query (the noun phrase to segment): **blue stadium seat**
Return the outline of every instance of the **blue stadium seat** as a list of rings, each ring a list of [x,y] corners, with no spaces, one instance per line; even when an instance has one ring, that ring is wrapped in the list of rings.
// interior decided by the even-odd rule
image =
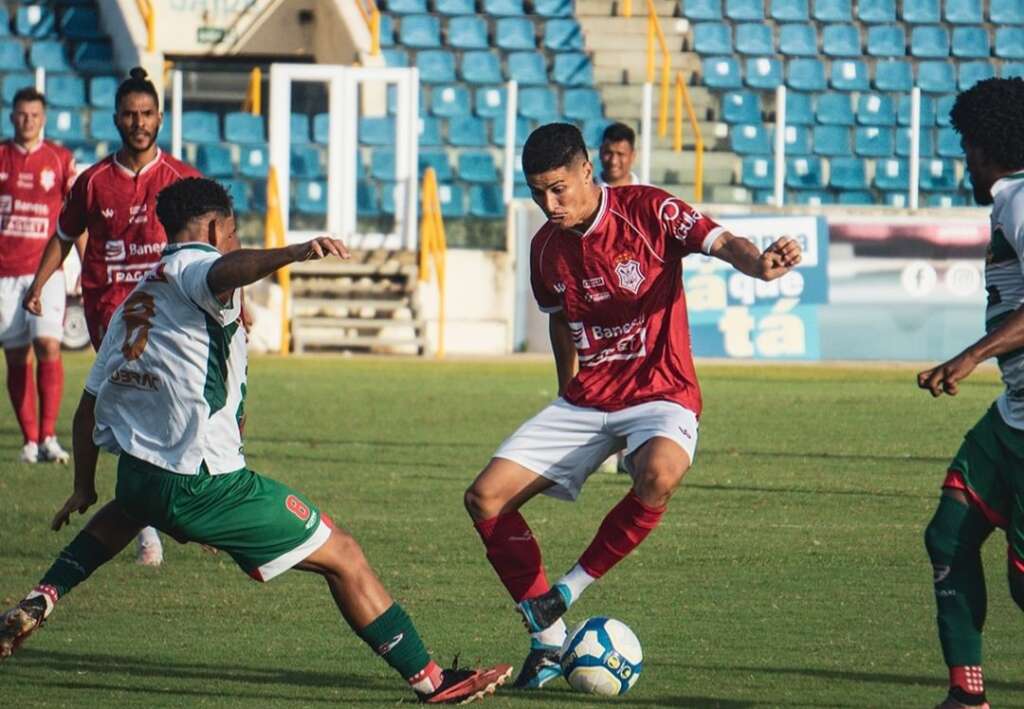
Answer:
[[[874,205],[875,201],[873,196],[869,191],[842,191],[838,194],[837,201],[838,204],[852,206],[867,206]]]
[[[483,18],[476,16],[459,16],[449,19],[447,29],[447,45],[453,48],[462,49],[487,49],[489,45],[487,25]]]
[[[572,0],[533,0],[533,9],[535,13],[543,17],[552,18],[569,18],[573,16],[573,4]]]
[[[441,135],[441,119],[428,116],[421,116],[418,120],[418,142],[421,147],[434,146],[439,146],[443,143]]]
[[[469,193],[469,212],[471,216],[482,218],[496,219],[505,217],[505,208],[500,187],[493,185],[471,185]]]
[[[826,125],[852,126],[855,121],[851,94],[843,92],[830,92],[819,95],[815,110],[817,124]]]
[[[106,76],[93,77],[89,81],[89,101],[91,106],[98,108],[108,108],[113,109],[118,85],[118,81],[114,77]]]
[[[887,159],[877,161],[875,166],[874,185],[877,189],[886,190],[906,190],[909,186],[909,168],[906,159]]]
[[[780,25],[779,30],[779,52],[785,55],[792,56],[813,57],[818,55],[817,38],[813,24],[803,24],[792,23]]]
[[[427,168],[433,168],[439,182],[445,182],[453,180],[453,172],[448,157],[448,151],[443,150],[423,150],[418,152],[418,175],[423,176]]]
[[[794,91],[787,91],[785,104],[786,108],[786,121],[787,125],[811,125],[815,122],[814,117],[811,94]]]
[[[927,94],[922,94],[920,104],[920,123],[922,127],[930,126],[935,124],[936,114],[935,100]],[[911,111],[911,98],[909,94],[902,94],[897,97],[897,124],[906,126],[910,125]]]
[[[453,83],[455,79],[455,58],[451,52],[443,50],[424,50],[416,53],[416,66],[419,70],[421,82],[429,83]]]
[[[990,0],[989,7],[989,21],[996,25],[1019,24],[1024,24],[1024,4],[1017,0]]]
[[[393,216],[395,213],[395,184],[392,180],[380,183],[380,210],[382,215]]]
[[[4,39],[0,41],[0,71],[6,72],[17,71],[22,71],[27,69],[24,53],[24,47],[17,39]]]
[[[803,156],[810,155],[813,151],[812,134],[809,128],[805,126],[795,125],[787,125],[785,131],[785,150],[787,156]]]
[[[455,84],[456,85],[434,86],[431,95],[431,105],[430,110],[433,115],[447,117],[470,114],[470,99],[469,90],[465,85]]]
[[[448,121],[448,144],[457,147],[486,147],[488,143],[488,137],[485,119],[469,115],[453,116]]]
[[[223,179],[222,177],[219,181],[232,198],[234,212],[238,214],[246,214],[253,210],[249,198],[248,184],[245,180],[233,179]]]
[[[406,14],[427,13],[427,0],[387,0],[386,6],[386,10],[395,13]]]
[[[375,148],[371,154],[370,175],[373,179],[390,181],[395,179],[395,153],[393,149],[389,148]]]
[[[519,93],[519,100],[518,111],[521,116],[543,122],[556,121],[560,115],[556,90],[549,87],[531,87],[522,89]]]
[[[751,198],[752,204],[775,205],[774,194],[772,190],[754,190]]]
[[[266,177],[268,166],[268,160],[267,149],[265,145],[246,144],[240,147],[239,169],[239,173],[243,176],[250,178],[261,179]]]
[[[720,20],[723,18],[721,0],[687,0],[682,7],[683,16],[691,20],[703,21],[706,20]]]
[[[291,144],[290,149],[290,168],[292,179],[320,179],[324,175],[320,159],[320,151],[312,145],[301,145]]]
[[[868,126],[855,127],[854,150],[857,155],[868,157],[888,157],[894,153],[894,134],[893,129],[885,127]]]
[[[935,153],[934,131],[923,127],[920,133],[919,148],[919,155],[922,159],[932,157]],[[897,156],[902,157],[909,157],[910,153],[910,128],[903,127],[896,130],[896,146],[895,151]]]
[[[226,144],[219,143],[217,144],[207,144],[199,145],[196,154],[196,168],[205,176],[214,178],[234,176],[234,167],[232,162],[230,149]]]
[[[866,91],[869,87],[868,71],[865,62],[858,60],[848,59],[844,60],[834,60],[831,65],[831,72],[830,83],[833,88],[848,91]]]
[[[876,25],[868,27],[867,42],[867,51],[868,55],[879,57],[900,57],[906,55],[906,36],[902,25],[886,24],[884,25]]]
[[[819,189],[825,187],[822,162],[820,158],[812,157],[796,157],[787,159],[787,166],[785,182],[788,187],[800,189]]]
[[[1024,28],[1018,27],[1000,27],[996,29],[995,38],[995,56],[1007,59],[1024,59]],[[1024,8],[1024,2],[1020,5]]]
[[[851,0],[814,0],[813,18],[819,22],[848,22],[852,19],[851,6]]]
[[[894,60],[876,61],[875,70],[874,87],[880,91],[903,92],[910,91],[914,83],[911,63],[906,61]]]
[[[290,142],[294,144],[298,143],[302,144],[310,142],[310,126],[309,115],[302,113],[290,113]]]
[[[935,93],[949,93],[956,90],[956,82],[954,76],[953,66],[947,61],[921,61],[918,66],[918,86],[924,91]]]
[[[860,34],[856,26],[849,24],[832,24],[824,27],[822,34],[823,53],[828,56],[837,57],[858,57],[862,55]]]
[[[90,145],[81,145],[72,150],[77,168],[80,172],[98,161],[99,157],[94,146]]]
[[[946,21],[953,24],[966,25],[976,25],[983,23],[982,10],[982,4],[981,0],[945,0],[944,17]]]
[[[483,117],[492,118],[498,115],[503,115],[506,107],[506,90],[504,86],[478,87],[475,92],[475,104],[474,113],[479,116]]]
[[[859,96],[857,107],[857,121],[859,125],[882,126],[895,126],[896,119],[892,96],[885,94],[865,94]]]
[[[960,91],[964,91],[970,88],[980,81],[986,79],[994,77],[995,73],[992,65],[987,61],[968,61],[959,64],[958,73],[958,82],[957,87]]]
[[[721,99],[722,112],[721,119],[730,124],[745,123],[756,123],[762,121],[759,97],[756,93],[746,91],[732,91],[724,94]]]
[[[793,198],[793,204],[804,206],[817,206],[835,203],[835,196],[828,192],[821,190],[805,190],[796,192]]]
[[[475,13],[475,0],[435,0],[435,8],[438,13],[449,15],[471,15]]]
[[[55,35],[55,17],[52,9],[44,5],[36,5],[30,4],[18,7],[15,22],[15,30],[18,35],[35,39],[47,38]]]
[[[902,208],[908,208],[908,195],[904,192],[883,192],[883,202],[887,207]]]
[[[732,56],[719,56],[717,57],[707,57],[702,60],[702,75],[704,84],[710,88],[723,89],[738,88],[742,85],[738,61]]]
[[[90,119],[90,135],[92,139],[102,142],[120,142],[120,136],[113,122],[112,111],[104,109],[96,109],[92,111]],[[168,128],[164,128],[161,132],[161,136],[170,132]],[[6,93],[6,84],[4,88],[4,93]]]
[[[769,16],[777,22],[807,22],[809,18],[808,7],[808,0],[771,0],[769,6]]]
[[[747,156],[742,159],[741,178],[741,184],[746,187],[754,189],[771,189],[774,184],[774,161],[770,158],[754,156]]]
[[[896,5],[895,0],[858,0],[857,7],[857,17],[862,22],[870,24],[878,24],[894,22],[896,18]]]
[[[251,190],[250,201],[250,207],[254,212],[261,213],[265,213],[267,209],[266,188],[266,179],[260,179],[250,183]]]
[[[65,38],[73,40],[92,40],[105,38],[105,34],[100,26],[98,14],[95,8],[89,7],[68,7],[63,12],[59,24],[60,32]]]
[[[395,21],[392,15],[385,14],[380,16],[379,33],[379,43],[382,48],[386,48],[395,46]]]
[[[42,68],[49,72],[69,72],[73,70],[68,61],[66,55],[64,43],[57,40],[37,40],[32,43],[29,52],[29,64],[35,68]]]
[[[813,152],[819,155],[831,157],[842,156],[847,156],[851,155],[850,132],[847,126],[825,125],[818,125],[813,128]]]
[[[85,103],[85,85],[82,79],[75,75],[63,74],[48,74],[46,78],[45,93],[48,105],[56,107],[81,108]]]
[[[1017,62],[1007,61],[1002,63],[1001,72],[1001,77],[1006,78],[1017,76],[1024,77],[1024,62]]]
[[[84,142],[86,138],[82,120],[82,115],[79,110],[62,110],[49,112],[46,127],[46,137],[66,144],[76,144]]]
[[[408,15],[402,18],[399,34],[399,42],[402,46],[414,48],[435,48],[441,46],[440,22],[438,17],[430,15]]]
[[[725,0],[725,15],[730,19],[736,21],[747,21],[764,20],[765,13],[763,0]]]
[[[483,10],[485,14],[497,16],[515,16],[524,14],[523,4],[522,0],[483,0]]]
[[[226,141],[236,144],[262,144],[266,141],[263,116],[255,115],[245,112],[232,112],[225,115],[224,136]]]
[[[396,138],[396,130],[395,119],[389,115],[382,117],[360,117],[358,121],[358,137],[360,144],[377,146],[394,145]],[[466,110],[468,111],[468,100],[467,98]]]
[[[940,13],[939,0],[904,0],[902,17],[905,22],[911,24],[933,24],[941,21]]]
[[[603,107],[600,94],[597,90],[590,88],[574,88],[565,90],[563,94],[563,114],[566,118],[579,121],[602,118],[603,114]]]
[[[0,6],[0,36],[7,36],[10,32],[10,24],[11,26],[10,17],[7,8],[4,6]]]
[[[585,47],[584,36],[579,23],[574,19],[552,19],[545,23],[542,43],[544,48],[553,51],[583,51]]]
[[[959,135],[952,128],[946,127],[938,128],[938,134],[936,150],[936,154],[941,157],[958,159],[963,157],[963,151]]]
[[[746,59],[745,66],[746,84],[752,88],[768,90],[774,89],[783,83],[782,64],[778,59],[759,57]]]
[[[492,124],[492,141],[496,146],[504,148],[505,144],[506,122],[504,112],[494,117]],[[517,116],[515,123],[515,139],[516,147],[522,147],[531,131],[531,124],[528,118]],[[584,130],[584,137],[586,137],[586,130]]]
[[[294,207],[297,212],[310,215],[325,215],[327,211],[327,200],[326,196],[327,186],[325,182],[314,180],[297,182],[293,191]]]
[[[958,26],[953,29],[952,38],[952,52],[953,56],[965,58],[988,58],[991,52],[988,32],[981,26]],[[1024,52],[1024,46],[1020,49]]]
[[[945,96],[939,97],[936,101],[936,125],[943,127],[951,125],[950,116],[950,112],[955,101],[955,95],[950,94]]]
[[[492,154],[487,151],[462,151],[458,158],[458,172],[459,178],[466,182],[487,183],[496,182],[498,174]]]
[[[730,143],[732,151],[739,155],[769,155],[773,152],[769,132],[762,123],[729,126]]]
[[[75,46],[72,56],[72,62],[79,70],[90,73],[98,73],[109,72],[114,65],[114,58],[111,44],[107,41],[83,41]]]
[[[490,51],[472,51],[463,53],[460,67],[460,75],[464,81],[474,84],[491,84],[502,83],[504,79],[499,58],[496,54]]]
[[[848,157],[835,157],[830,162],[829,186],[834,189],[843,190],[864,190],[868,189],[868,183],[864,161],[860,158]]]
[[[183,111],[182,116],[182,134],[188,142],[197,143],[217,143],[221,142],[218,114],[207,111]]]
[[[967,201],[965,196],[960,194],[943,194],[936,193],[927,195],[925,202],[926,206],[937,208],[947,208],[968,206]]]
[[[910,45],[910,54],[915,57],[928,58],[942,58],[950,55],[950,36],[944,27],[937,25],[921,25],[913,28],[911,32]]]
[[[507,50],[533,50],[537,48],[537,42],[533,23],[525,17],[504,17],[496,20],[495,42],[498,47]]]
[[[532,52],[518,52],[510,53],[507,58],[507,71],[509,79],[514,79],[522,85],[548,85],[548,79],[545,58],[540,52]]]
[[[747,55],[773,55],[775,51],[772,31],[771,27],[763,23],[742,23],[736,26],[736,49],[739,53]],[[725,49],[713,53],[727,53],[731,50]]]
[[[820,60],[811,58],[800,58],[788,61],[787,74],[787,84],[790,88],[803,91],[823,91],[826,87],[825,72],[824,65]]]
[[[442,216],[450,218],[464,217],[466,214],[465,200],[463,188],[459,185],[455,184],[438,184],[438,198],[440,203]]]
[[[380,197],[377,186],[374,182],[367,180],[361,180],[357,182],[356,197],[356,210],[357,216],[370,218],[379,216],[381,212],[380,207]]]
[[[580,52],[561,52],[555,54],[551,74],[553,81],[563,86],[590,86],[594,84],[593,66],[588,56]]]
[[[693,50],[701,54],[731,54],[733,50],[731,30],[728,24],[721,22],[701,22],[695,24],[693,28]]]
[[[381,49],[381,54],[387,67],[405,67],[409,66],[408,54],[405,50],[393,48]]]
[[[921,162],[919,176],[919,184],[923,190],[931,192],[951,192],[956,190],[958,186],[954,161],[942,159],[933,159]]]

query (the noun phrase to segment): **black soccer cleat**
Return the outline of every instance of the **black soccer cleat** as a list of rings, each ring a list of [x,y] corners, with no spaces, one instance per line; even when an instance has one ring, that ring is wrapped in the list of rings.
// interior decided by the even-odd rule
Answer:
[[[0,615],[0,659],[6,658],[13,654],[28,637],[43,624],[46,616],[47,606],[46,601],[41,595],[33,598],[23,600],[13,608]]]
[[[552,679],[562,676],[563,672],[560,663],[561,655],[559,647],[544,645],[533,640],[529,653],[523,662],[522,669],[512,685],[516,689],[539,689]]]
[[[549,627],[559,620],[567,611],[571,602],[571,593],[565,585],[557,584],[546,592],[538,596],[522,600],[516,606],[523,619],[524,624],[529,632],[536,633]]]

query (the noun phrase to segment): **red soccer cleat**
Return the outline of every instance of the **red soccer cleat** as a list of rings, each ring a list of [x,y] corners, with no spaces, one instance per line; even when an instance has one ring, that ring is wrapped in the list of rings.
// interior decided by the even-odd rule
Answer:
[[[441,685],[433,692],[426,694],[417,692],[420,702],[428,704],[468,704],[493,693],[497,687],[505,683],[512,674],[512,666],[508,664],[500,664],[489,668],[479,669],[459,669],[455,667],[444,670]]]

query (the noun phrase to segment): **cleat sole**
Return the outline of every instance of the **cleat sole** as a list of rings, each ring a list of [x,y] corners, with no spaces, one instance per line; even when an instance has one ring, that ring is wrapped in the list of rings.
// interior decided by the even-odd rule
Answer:
[[[510,665],[506,671],[497,677],[493,681],[470,696],[462,700],[459,704],[464,705],[472,703],[481,700],[486,696],[494,694],[497,688],[506,683],[512,673],[513,669]]]

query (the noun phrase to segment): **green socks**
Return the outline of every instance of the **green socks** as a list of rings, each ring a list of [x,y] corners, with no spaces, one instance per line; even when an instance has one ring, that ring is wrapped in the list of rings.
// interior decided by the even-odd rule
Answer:
[[[113,556],[93,535],[83,531],[78,534],[67,547],[63,549],[57,559],[40,581],[40,587],[48,587],[54,590],[57,598],[61,597],[87,578],[100,566]]]
[[[442,671],[431,659],[411,619],[397,602],[364,628],[357,632],[361,639],[365,642],[407,681],[417,691],[424,693],[432,692],[440,684]]]

